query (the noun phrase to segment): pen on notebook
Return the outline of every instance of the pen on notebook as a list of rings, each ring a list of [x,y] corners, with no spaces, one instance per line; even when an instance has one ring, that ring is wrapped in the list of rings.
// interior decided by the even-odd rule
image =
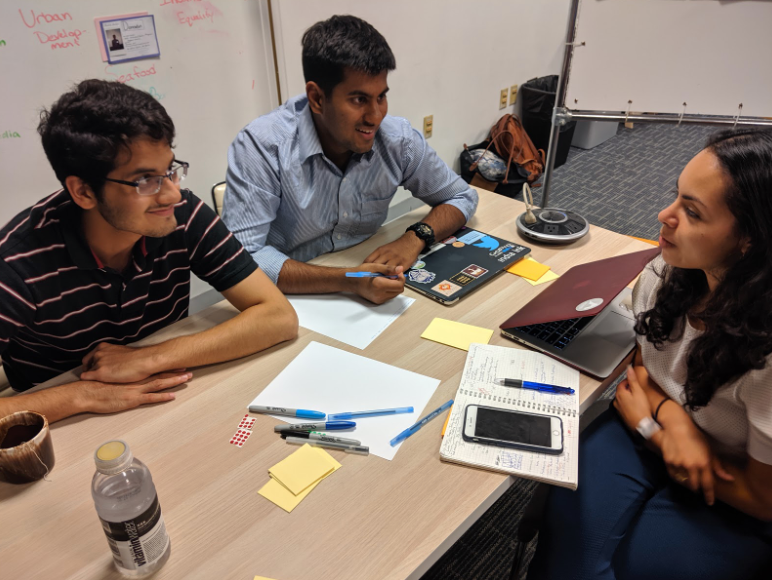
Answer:
[[[356,423],[351,421],[332,421],[330,422],[302,423],[298,424],[278,425],[273,428],[275,432],[308,431],[346,430],[349,429],[353,429],[356,427]]]
[[[257,413],[292,416],[307,419],[324,419],[326,415],[322,412],[310,410],[268,406],[250,405],[248,408],[249,412]]]
[[[286,437],[286,442],[289,444],[303,445],[308,444],[312,446],[330,449],[337,449],[352,453],[364,455],[369,455],[369,447],[366,446],[335,443],[295,437]]]
[[[445,433],[447,428],[452,411],[452,404],[446,418],[445,423],[444,423],[441,434],[441,438],[444,438]]]
[[[321,441],[351,445],[361,445],[361,441],[354,439],[345,438],[328,435],[323,433],[311,432],[283,431],[280,434],[282,438],[294,437]]]
[[[452,399],[430,413],[413,425],[400,433],[390,441],[390,445],[394,446],[412,435],[419,430],[426,424],[444,411],[451,407],[453,403]]]
[[[398,279],[398,275],[387,275],[377,272],[346,272],[344,276],[351,278],[365,278],[384,277],[390,279]]]
[[[507,387],[521,388],[557,394],[571,394],[575,393],[575,390],[571,388],[529,381],[525,381],[520,379],[513,379],[502,378],[498,379],[495,379],[495,382]]]
[[[415,409],[411,406],[409,407],[394,408],[360,411],[347,412],[331,414],[327,418],[331,420],[336,419],[334,420],[348,419],[360,417],[371,417],[385,415],[408,413],[413,413]]]

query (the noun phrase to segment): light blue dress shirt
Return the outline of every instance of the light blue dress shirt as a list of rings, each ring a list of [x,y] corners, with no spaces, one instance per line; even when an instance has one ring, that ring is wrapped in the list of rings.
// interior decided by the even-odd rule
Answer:
[[[305,94],[288,100],[283,106],[253,121],[240,132],[229,148],[227,182],[222,219],[267,275],[276,283],[285,260],[289,258],[305,262],[321,254],[345,249],[370,238],[385,221],[389,205],[398,187],[402,186],[431,207],[446,203],[459,209],[468,220],[474,213],[477,205],[477,193],[446,165],[407,120],[386,115],[375,137],[372,150],[365,154],[354,155],[343,172],[323,154]]]

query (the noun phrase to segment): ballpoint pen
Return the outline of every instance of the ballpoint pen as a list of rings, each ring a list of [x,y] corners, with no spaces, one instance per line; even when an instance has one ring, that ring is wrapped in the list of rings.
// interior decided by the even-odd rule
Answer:
[[[512,379],[502,378],[500,379],[495,379],[495,382],[507,387],[521,388],[557,394],[574,394],[575,390],[571,388],[529,381],[525,381],[520,379]]]
[[[283,425],[278,425],[274,427],[274,432],[309,431],[345,430],[349,429],[353,429],[356,427],[356,423],[351,421],[334,421],[330,422],[324,422],[306,423]]]
[[[345,438],[329,435],[322,433],[312,432],[282,431],[280,433],[281,437],[285,439],[291,437],[307,439],[350,445],[361,445],[361,441],[354,439]]]
[[[398,275],[387,275],[377,272],[365,272],[362,271],[358,272],[346,272],[344,276],[351,278],[365,278],[384,277],[390,279],[398,279]]]
[[[390,445],[393,447],[419,430],[426,424],[447,409],[452,406],[453,401],[452,399],[430,413],[413,425],[400,433],[390,441]]]
[[[348,419],[362,417],[371,417],[385,415],[389,415],[407,413],[413,413],[415,409],[411,406],[409,407],[394,408],[347,412],[331,414],[327,418],[331,420],[335,419],[336,420]]]
[[[308,444],[312,446],[330,449],[337,449],[352,453],[364,455],[369,455],[369,447],[365,446],[344,444],[321,441],[310,439],[291,437],[287,437],[285,441],[289,444],[303,445]]]
[[[307,419],[325,419],[325,413],[318,411],[270,406],[266,406],[250,405],[248,408],[249,412],[258,413],[292,416]]]

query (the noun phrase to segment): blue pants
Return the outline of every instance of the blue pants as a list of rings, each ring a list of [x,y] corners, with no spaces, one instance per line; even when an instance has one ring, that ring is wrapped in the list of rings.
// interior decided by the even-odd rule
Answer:
[[[551,488],[544,523],[539,534],[537,551],[529,569],[528,580],[602,579],[607,580],[719,580],[772,578],[772,525],[753,518],[719,501],[713,507],[706,504],[703,497],[671,481],[661,458],[637,442],[612,408],[593,422],[583,434],[580,446],[579,485],[575,492],[562,488]]]

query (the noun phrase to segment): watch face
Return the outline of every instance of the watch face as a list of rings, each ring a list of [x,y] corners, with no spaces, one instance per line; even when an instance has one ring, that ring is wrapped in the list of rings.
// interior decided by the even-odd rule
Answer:
[[[432,235],[432,231],[430,227],[424,224],[421,224],[417,226],[416,231],[421,237],[428,237]]]

